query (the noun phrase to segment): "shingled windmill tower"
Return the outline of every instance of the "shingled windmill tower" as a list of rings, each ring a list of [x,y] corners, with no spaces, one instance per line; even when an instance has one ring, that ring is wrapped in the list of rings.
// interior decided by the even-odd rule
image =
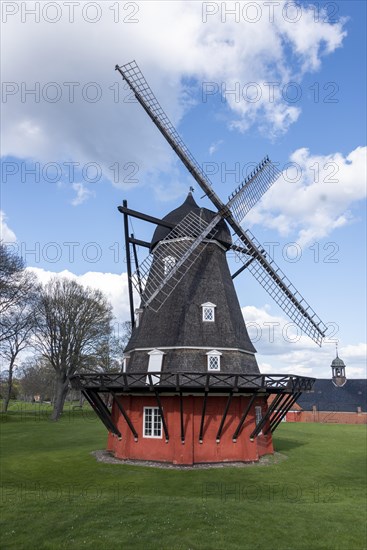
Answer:
[[[72,380],[73,386],[81,389],[109,431],[108,448],[119,458],[163,461],[178,464],[235,461],[256,461],[261,455],[273,452],[271,435],[301,393],[312,388],[315,379],[290,375],[272,375],[260,374],[255,355],[256,351],[249,338],[232,279],[247,269],[299,327],[320,345],[327,328],[271,258],[266,255],[261,245],[249,231],[244,231],[240,225],[246,214],[278,177],[279,173],[267,156],[224,203],[214,191],[211,183],[179,136],[162,109],[134,61],[122,67],[116,67],[133,91],[137,99],[213,204],[217,211],[201,208],[190,193],[182,205],[161,219],[129,209],[126,202],[119,209],[124,218],[131,316],[133,329],[131,338],[125,350],[123,374],[76,375]],[[150,243],[135,239],[127,230],[130,215],[157,225]],[[232,275],[225,258],[229,249],[236,254],[243,265]],[[136,244],[150,249],[148,256],[140,266],[137,260]],[[113,396],[112,412],[106,406],[100,392],[110,392]],[[141,303],[134,315],[133,284],[140,295]],[[236,235],[236,242],[232,241],[229,226]],[[133,251],[135,273],[132,268],[131,247]],[[268,407],[268,396],[276,394]]]

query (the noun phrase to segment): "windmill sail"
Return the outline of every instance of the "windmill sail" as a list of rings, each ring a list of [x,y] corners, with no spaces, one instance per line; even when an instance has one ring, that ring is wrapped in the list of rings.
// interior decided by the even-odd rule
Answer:
[[[134,93],[138,101],[208,197],[218,209],[218,216],[223,216],[239,238],[239,242],[246,247],[248,257],[255,258],[247,267],[269,294],[280,306],[287,315],[308,335],[320,346],[325,335],[326,327],[309,305],[276,265],[274,261],[265,257],[260,244],[250,233],[243,230],[238,220],[243,217],[243,213],[253,205],[243,205],[247,201],[254,204],[258,195],[254,193],[254,199],[250,195],[250,185],[246,188],[246,181],[230,200],[228,206],[224,204],[214,191],[209,179],[184,143],[157,100],[135,61],[133,61],[123,66],[115,66]],[[258,184],[256,188],[260,193],[268,188],[274,180],[273,175],[262,185]],[[194,250],[198,251],[197,246],[206,236],[197,238]],[[180,265],[189,259],[190,251],[188,253]],[[161,292],[165,283],[161,280]],[[264,172],[259,169],[260,175]],[[260,178],[256,181],[261,183]],[[232,205],[234,212],[230,209]]]
[[[214,237],[217,231],[215,227],[221,219],[220,215],[215,216],[211,222],[207,222],[193,212],[189,212],[155,248],[154,255],[150,254],[140,265],[138,270],[133,274],[132,279],[135,288],[140,291],[142,280],[146,282],[144,290],[141,295],[142,305],[150,308],[157,312],[199,256],[204,248]],[[204,243],[199,249],[200,243]]]
[[[265,157],[247,177],[241,185],[230,195],[227,207],[231,209],[232,214],[238,223],[241,223],[246,215],[254,205],[258,202],[261,197],[279,177],[281,173],[270,160],[269,157]]]
[[[246,265],[246,268],[255,278],[287,315],[290,319],[319,345],[321,345],[323,337],[327,329],[325,325],[302,296],[270,256],[267,260],[263,255],[251,256],[246,253],[240,252],[233,247],[236,256],[242,263]],[[261,244],[248,229],[246,232],[251,241],[261,248]],[[238,239],[235,245],[243,243],[242,239]],[[275,271],[277,279],[272,275]]]

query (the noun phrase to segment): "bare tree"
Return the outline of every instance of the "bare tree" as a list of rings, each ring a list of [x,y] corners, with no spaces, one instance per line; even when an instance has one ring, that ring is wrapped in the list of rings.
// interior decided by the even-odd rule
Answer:
[[[25,270],[23,260],[0,242],[0,355],[4,363],[7,374],[7,384],[4,396],[3,407],[3,412],[7,411],[12,392],[14,371],[19,354],[30,344],[34,322],[34,309],[39,288],[35,275]]]
[[[108,340],[111,332],[111,323],[112,319],[111,306],[100,291],[89,288],[85,288],[76,282],[65,278],[61,279],[54,278],[43,288],[36,317],[36,334],[37,347],[43,356],[49,361],[56,373],[56,393],[53,412],[51,417],[54,421],[60,419],[68,389],[68,379],[85,365],[88,358],[95,355],[102,344]]]
[[[31,357],[27,357],[21,364],[19,370],[19,380],[21,393],[24,399],[33,399],[35,395],[40,395],[42,401],[45,399],[52,400],[54,392],[55,378],[55,371],[47,360],[40,356],[35,356]]]
[[[114,326],[115,331],[111,333],[109,338],[102,342],[100,346],[97,348],[94,356],[90,356],[83,367],[83,371],[97,371],[115,373],[121,372],[122,366],[124,349],[131,335],[131,322],[125,322],[118,325],[118,331],[116,331],[116,326]]]
[[[19,319],[14,319],[14,311],[19,308],[23,309],[28,302],[33,299],[36,288],[36,277],[31,273],[26,271],[23,260],[2,243],[0,243],[0,343],[14,336],[19,328]]]
[[[128,343],[131,337],[132,331],[132,326],[131,321],[125,321],[123,322],[118,324],[115,328],[115,338],[117,339],[122,350],[122,352]]]
[[[12,392],[14,371],[16,367],[16,362],[20,352],[30,345],[34,326],[34,312],[32,307],[27,303],[22,305],[18,303],[18,307],[12,307],[11,330],[7,338],[0,343],[0,355],[6,363],[7,369],[7,387],[4,398],[2,412],[6,413],[8,408],[9,403]]]

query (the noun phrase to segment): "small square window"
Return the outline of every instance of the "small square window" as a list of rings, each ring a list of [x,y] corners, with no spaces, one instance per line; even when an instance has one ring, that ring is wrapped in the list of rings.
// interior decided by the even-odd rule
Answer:
[[[206,303],[201,304],[202,312],[202,320],[205,322],[215,322],[215,311],[216,305],[210,302],[206,302]]]
[[[203,321],[208,321],[213,322],[215,313],[214,312],[214,308],[210,307],[204,307],[203,310]]]
[[[212,350],[209,352],[207,352],[207,367],[208,371],[217,372],[221,371],[220,370],[220,360],[222,353],[216,350]]]
[[[162,421],[160,413],[158,407],[144,407],[144,418],[143,422],[144,424],[143,429],[144,437],[149,438],[162,438]]]
[[[220,369],[220,357],[218,356],[209,356],[208,359],[208,370],[211,371],[219,371]]]

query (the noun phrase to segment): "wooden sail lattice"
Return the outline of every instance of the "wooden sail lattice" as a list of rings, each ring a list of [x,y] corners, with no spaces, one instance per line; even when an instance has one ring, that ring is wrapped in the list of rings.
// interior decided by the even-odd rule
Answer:
[[[222,217],[218,216],[209,223],[193,212],[189,212],[169,233],[156,247],[153,254],[149,254],[132,276],[132,282],[137,290],[144,289],[141,295],[142,305],[158,311],[188,271],[194,264],[206,246],[213,238],[217,232],[215,227]]]
[[[326,326],[312,308],[286,276],[274,260],[268,257],[268,263],[272,271],[265,269],[259,259],[240,252],[236,248],[237,245],[242,245],[242,240],[238,239],[234,244],[233,250],[236,257],[241,262],[247,265],[246,269],[248,270],[286,314],[300,329],[310,337],[319,345],[321,345],[323,334],[328,330]],[[246,233],[259,249],[262,245],[248,229]],[[272,275],[273,270],[277,275],[278,278],[282,283],[281,287],[274,279]],[[299,306],[303,306],[301,311]]]
[[[279,177],[282,174],[270,160],[269,157],[265,157],[247,177],[244,181],[230,196],[227,206],[231,211],[238,223],[242,223],[242,222],[246,215],[260,199],[263,195]]]

